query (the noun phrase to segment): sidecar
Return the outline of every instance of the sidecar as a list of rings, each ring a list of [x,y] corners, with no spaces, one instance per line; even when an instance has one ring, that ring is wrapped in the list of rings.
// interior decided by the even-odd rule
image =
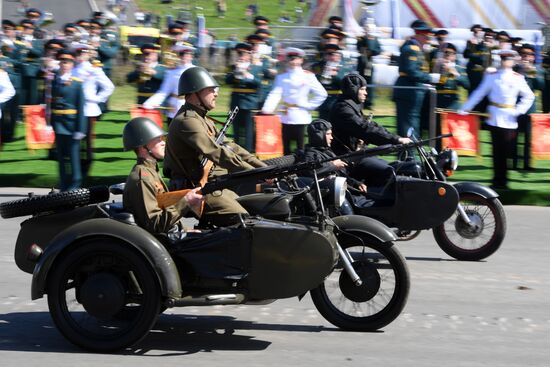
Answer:
[[[396,227],[402,230],[414,230],[429,229],[437,226],[444,222],[455,213],[459,200],[459,194],[455,187],[445,182],[424,180],[412,177],[397,176],[384,187],[375,188],[369,187],[368,195],[347,195],[355,213],[377,219],[390,227]]]
[[[276,299],[301,295],[318,286],[332,271],[338,259],[336,240],[331,229],[321,230],[317,227],[257,218],[244,218],[239,225],[200,233],[190,233],[184,238],[174,242],[167,236],[154,236],[136,225],[131,214],[123,211],[121,203],[106,201],[110,194],[105,186],[73,192],[37,196],[2,204],[0,211],[3,217],[33,215],[22,222],[15,249],[15,260],[21,270],[33,274],[31,292],[32,299],[40,298],[47,294],[50,313],[57,328],[72,343],[89,350],[102,352],[117,350],[134,344],[146,335],[164,309],[175,306],[268,303]]]

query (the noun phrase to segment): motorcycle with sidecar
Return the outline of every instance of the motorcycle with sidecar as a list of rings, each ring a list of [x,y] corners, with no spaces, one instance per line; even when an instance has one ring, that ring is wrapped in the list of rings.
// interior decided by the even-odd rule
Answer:
[[[322,208],[322,188],[302,190],[301,195],[281,195],[269,198],[275,205],[278,220],[244,216],[238,225],[188,234],[175,242],[168,236],[154,236],[136,225],[131,214],[124,211],[120,202],[108,202],[109,192],[106,186],[34,196],[0,204],[0,215],[5,218],[31,215],[21,225],[15,248],[15,262],[21,270],[33,274],[31,296],[33,300],[47,295],[50,314],[57,328],[71,342],[85,349],[100,352],[113,351],[133,345],[143,338],[153,326],[159,314],[170,307],[248,304],[268,304],[280,298],[302,297],[309,291],[316,307],[327,320],[342,329],[365,331],[376,330],[390,323],[399,315],[406,303],[409,289],[409,274],[405,261],[393,245],[394,235],[387,227],[371,219],[358,216],[346,216],[331,219],[320,209],[314,215],[293,211],[295,204],[292,198],[310,200],[310,204]],[[235,182],[286,176],[303,169],[315,167],[308,164],[288,167],[268,167],[222,176],[201,188],[204,194],[228,187]],[[258,207],[260,197],[242,199],[249,208]],[[335,198],[342,198],[346,188],[340,184],[333,186]],[[120,189],[113,188],[112,193],[120,193]]]
[[[502,205],[495,191],[478,183],[472,182],[462,182],[450,183],[445,180],[457,169],[458,161],[457,153],[449,149],[438,152],[434,149],[426,149],[425,145],[428,140],[418,141],[410,131],[409,135],[414,143],[410,146],[395,146],[387,145],[377,148],[380,155],[398,151],[407,151],[414,147],[418,155],[407,155],[402,159],[390,163],[395,169],[395,176],[382,187],[369,187],[369,191],[366,195],[350,188],[348,191],[347,200],[339,209],[330,208],[332,215],[348,214],[352,213],[376,219],[394,229],[399,241],[413,240],[422,230],[432,229],[435,240],[441,249],[450,256],[459,260],[477,261],[485,258],[496,252],[502,243],[506,230],[506,216]],[[269,164],[294,164],[299,160],[296,156],[290,155],[265,161]]]

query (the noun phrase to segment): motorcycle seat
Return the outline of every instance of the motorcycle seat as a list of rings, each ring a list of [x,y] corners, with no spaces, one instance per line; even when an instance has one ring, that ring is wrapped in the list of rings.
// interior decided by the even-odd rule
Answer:
[[[108,213],[109,217],[118,221],[128,224],[132,225],[136,225],[136,223],[133,214],[125,210],[122,202],[114,202],[110,203],[105,203],[100,206]]]

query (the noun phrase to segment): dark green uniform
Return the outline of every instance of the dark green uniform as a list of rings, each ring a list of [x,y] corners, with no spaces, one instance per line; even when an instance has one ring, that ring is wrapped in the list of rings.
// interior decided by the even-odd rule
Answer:
[[[72,190],[80,187],[82,178],[80,159],[80,140],[74,139],[74,132],[85,134],[87,130],[87,122],[84,112],[84,105],[85,101],[82,80],[72,77],[64,82],[57,74],[52,83],[51,123],[56,135],[56,143],[61,179],[60,190],[65,191]]]
[[[41,58],[43,55],[44,49],[42,40],[35,39],[31,41],[31,46],[25,44],[19,41],[15,43],[21,46],[19,50],[20,54],[20,65],[22,80],[22,100],[20,100],[20,104],[35,105],[39,103],[38,81],[41,65]]]
[[[260,61],[262,69],[262,76],[261,85],[259,89],[259,102],[258,104],[260,109],[262,107],[264,102],[272,87],[273,82],[277,74],[275,67],[272,63],[273,58],[269,56],[265,55],[260,55]]]
[[[461,106],[459,87],[466,89],[469,89],[469,81],[463,67],[457,65],[456,69],[460,75],[458,77],[453,74],[446,72],[442,72],[439,83],[436,84],[437,96],[437,107],[440,108],[456,110]]]
[[[113,62],[116,58],[119,50],[121,46],[119,41],[118,36],[115,32],[111,31],[104,31],[101,36],[100,44],[97,50],[99,59],[103,65],[103,69],[106,75],[111,79],[113,64]]]
[[[15,67],[14,61],[10,57],[4,56],[0,56],[0,69],[8,73],[9,78],[16,92],[16,95],[2,105],[2,118],[0,130],[1,134],[0,141],[4,143],[13,141],[15,126],[18,116],[19,103],[18,98],[18,93],[21,87],[21,78]]]
[[[382,50],[380,43],[376,37],[369,35],[363,37],[359,37],[357,41],[357,49],[360,54],[357,65],[357,71],[364,77],[368,84],[372,84],[373,76],[373,68],[372,57],[380,54]],[[375,95],[375,91],[373,87],[368,87],[368,94],[367,99],[364,104],[364,108],[371,108]]]
[[[183,197],[174,205],[161,210],[156,199],[157,194],[163,193],[169,191],[161,176],[156,162],[139,157],[137,161],[126,181],[123,197],[123,201],[125,209],[132,213],[137,224],[141,227],[154,234],[164,234],[172,230],[176,225],[178,230],[182,229],[180,219],[191,210],[187,202]]]
[[[341,93],[341,83],[343,78],[349,71],[346,67],[341,64],[335,65],[336,72],[333,76],[327,68],[327,61],[323,60],[312,65],[311,70],[319,81],[327,91],[328,95],[327,97],[318,109],[319,113],[319,118],[330,121],[331,109]]]
[[[205,111],[187,102],[180,110],[170,124],[164,165],[171,179],[170,190],[198,187],[203,171],[201,164],[202,158],[209,158],[215,165],[209,176],[216,176],[229,172],[233,172],[265,166],[266,165],[250,153],[236,144],[226,139],[222,145],[216,144],[215,140],[218,133],[213,121],[207,117]],[[236,201],[237,195],[232,191],[226,189],[206,196],[204,215],[233,215],[239,213],[246,213],[245,209]]]
[[[127,83],[137,83],[137,104],[141,105],[159,89],[161,85],[164,78],[165,72],[165,65],[158,64],[154,67],[155,73],[154,75],[147,75],[142,73],[138,70],[136,70],[127,74]]]
[[[481,82],[484,73],[486,68],[492,65],[492,60],[491,53],[492,49],[488,47],[485,44],[481,43],[476,45],[472,45],[464,51],[464,56],[468,55],[468,62],[466,68],[467,73],[470,84],[470,88],[469,90],[470,94],[478,87]]]
[[[422,50],[422,46],[414,39],[410,39],[404,43],[400,50],[400,54],[398,63],[399,69],[399,76],[396,82],[395,86],[417,87],[422,88],[422,83],[430,83],[431,79],[428,73],[429,68]],[[393,97],[397,107],[397,121],[398,135],[403,136],[407,136],[407,130],[412,126],[419,134],[420,130],[420,113],[426,93],[425,89],[400,89],[398,88],[394,90]]]
[[[550,52],[544,57],[542,65],[544,73],[544,86],[542,94],[542,99],[543,113],[550,113]]]
[[[535,99],[532,105],[526,114],[518,116],[518,131],[524,133],[523,160],[523,169],[531,169],[530,157],[531,153],[532,127],[530,114],[535,113],[537,104],[536,90],[543,91],[545,86],[544,73],[543,69],[538,67],[534,67],[531,69],[526,70],[518,67],[518,72],[524,76],[526,81],[530,88],[535,94]],[[514,169],[517,168],[517,141],[516,144],[516,151],[513,157],[513,165]]]
[[[259,90],[262,80],[262,66],[250,64],[246,71],[250,73],[253,77],[252,79],[245,78],[238,75],[241,71],[236,71],[236,65],[231,66],[230,70],[226,75],[226,84],[232,88],[231,99],[230,105],[232,110],[236,105],[240,109],[233,122],[233,130],[236,143],[243,146],[249,151],[254,151],[255,145],[255,131],[253,117],[253,110],[259,109]]]

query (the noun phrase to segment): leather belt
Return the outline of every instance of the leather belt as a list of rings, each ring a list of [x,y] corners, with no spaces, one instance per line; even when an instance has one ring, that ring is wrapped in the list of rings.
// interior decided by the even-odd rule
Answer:
[[[247,88],[232,88],[232,92],[237,93],[256,93],[257,91],[257,89]]]
[[[78,113],[79,112],[75,109],[61,109],[63,110],[56,109],[52,109],[51,112],[52,114],[63,115],[73,115]]]
[[[341,90],[327,90],[327,93],[330,95],[337,95],[342,93]]]
[[[515,109],[516,106],[514,105],[506,104],[502,104],[493,102],[489,102],[489,105],[494,106],[499,108],[508,109]]]

